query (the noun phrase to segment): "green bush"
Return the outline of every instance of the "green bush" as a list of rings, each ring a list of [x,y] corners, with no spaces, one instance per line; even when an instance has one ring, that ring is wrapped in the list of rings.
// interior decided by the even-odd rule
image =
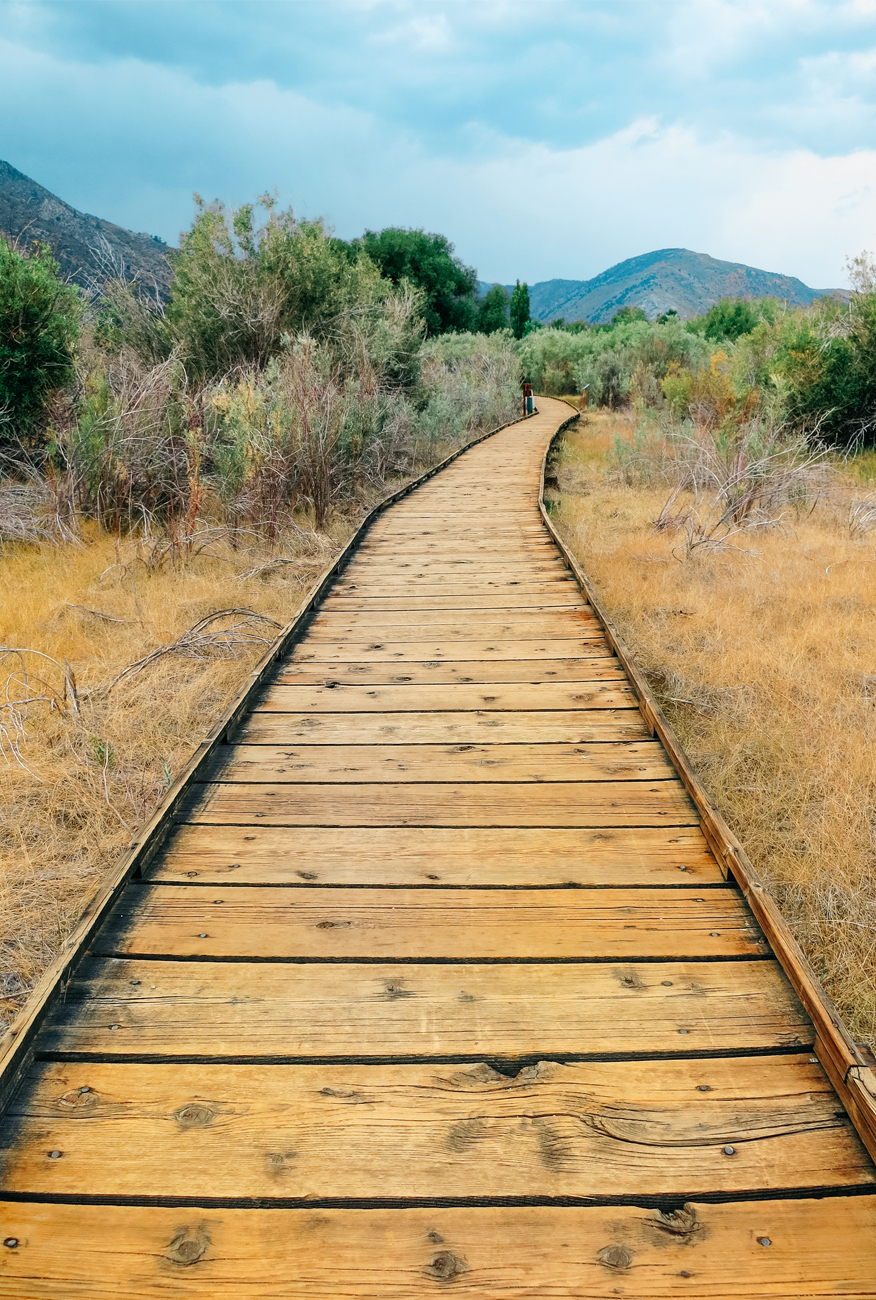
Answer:
[[[50,392],[67,384],[73,377],[73,354],[80,327],[81,309],[77,290],[59,279],[59,267],[47,245],[37,245],[29,257],[0,237],[0,447],[11,447],[40,439],[39,420]]]
[[[478,332],[488,334],[501,330],[509,328],[509,295],[503,286],[495,283],[479,303],[478,307],[476,327]]]
[[[423,311],[428,335],[475,329],[476,311],[474,299],[476,272],[463,264],[454,254],[453,246],[444,235],[426,233],[420,229],[413,230],[391,227],[378,232],[368,231],[355,243],[392,283],[398,286],[405,280],[423,293]]]
[[[529,334],[519,346],[524,375],[540,391],[550,394],[580,392],[587,386],[590,404],[616,407],[630,400],[635,375],[638,396],[651,396],[656,403],[662,402],[660,382],[672,368],[681,366],[695,370],[708,363],[710,348],[700,337],[690,334],[676,317],[664,323],[649,322],[624,309],[625,315],[612,327],[572,333],[565,330],[547,329]],[[653,382],[645,380],[645,374],[652,376]]]
[[[269,197],[230,212],[219,202],[207,205],[196,197],[200,209],[191,230],[182,236],[180,252],[173,259],[174,280],[165,318],[170,340],[176,344],[189,369],[202,376],[215,376],[241,365],[263,366],[280,348],[284,335],[304,330],[320,333],[340,313],[373,305],[390,289],[371,260],[360,250],[353,251],[328,235],[321,220],[298,221],[290,211],[276,213]],[[258,228],[253,217],[258,205],[267,213],[267,220]]]

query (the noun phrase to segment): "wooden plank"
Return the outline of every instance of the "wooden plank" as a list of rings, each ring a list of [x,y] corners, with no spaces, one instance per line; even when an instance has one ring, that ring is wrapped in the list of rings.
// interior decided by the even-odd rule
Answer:
[[[450,1293],[473,1300],[597,1300],[622,1293],[624,1300],[678,1300],[679,1296],[719,1300],[800,1300],[800,1296],[873,1300],[876,1196],[817,1200],[772,1200],[723,1204],[688,1204],[674,1211],[621,1206],[424,1208],[353,1210],[228,1209],[215,1207],[105,1206],[0,1202],[3,1231],[19,1245],[0,1256],[0,1296],[7,1300],[201,1300],[206,1295],[248,1300],[419,1300]]]
[[[59,1062],[36,1067],[0,1131],[4,1190],[29,1195],[327,1198],[689,1195],[873,1185],[874,1169],[823,1072],[805,1056],[727,1058],[640,1062],[538,1062],[510,1078],[487,1065],[297,1065]]]
[[[375,686],[368,685],[302,686],[279,683],[267,687],[253,712],[364,713],[492,712],[558,712],[638,708],[638,702],[629,686],[615,681],[580,683],[535,682],[520,684],[475,684],[455,683],[421,685],[410,683]]]
[[[490,641],[477,638],[450,640],[431,639],[418,642],[399,641],[396,637],[379,640],[364,638],[359,641],[335,642],[303,640],[283,663],[333,662],[446,662],[478,661],[485,665],[503,661],[532,661],[541,659],[604,657],[609,653],[607,642],[599,632],[587,633],[571,638],[541,638],[512,641]]]
[[[373,580],[366,574],[361,574],[358,581],[335,587],[337,596],[355,596],[362,599],[377,600],[390,596],[409,595],[413,598],[459,594],[472,596],[495,595],[501,598],[507,596],[533,594],[555,595],[559,592],[568,592],[579,602],[580,594],[569,581],[561,576],[528,579],[501,575],[492,580],[486,577],[476,582],[470,574],[466,582],[466,575],[421,576],[404,576],[393,581],[383,578]]]
[[[286,745],[302,742],[348,744],[391,743],[512,743],[542,742],[575,744],[648,739],[649,734],[637,709],[562,712],[456,713],[310,714],[250,712],[234,732],[234,740],[250,743]]]
[[[423,611],[419,614],[402,611],[381,611],[354,613],[317,613],[308,629],[306,643],[314,643],[385,636],[401,642],[421,641],[426,634],[438,640],[459,640],[478,637],[505,640],[519,640],[539,636],[551,638],[567,638],[582,634],[601,635],[600,625],[583,608],[549,612],[510,611],[503,615],[486,615],[479,611]]]
[[[627,780],[620,786],[613,781],[533,783],[435,783],[409,784],[387,781],[380,784],[342,785],[335,784],[221,783],[199,784],[180,802],[178,820],[238,824],[264,819],[275,825],[321,825],[344,826],[399,825],[576,827],[683,825],[697,825],[700,817],[678,778],[658,781]]]
[[[290,783],[318,782],[344,784],[370,782],[416,783],[449,781],[486,782],[616,781],[666,779],[676,775],[658,742],[642,742],[638,744],[605,744],[590,746],[544,745],[303,745],[295,748],[245,745],[227,746],[218,752],[204,776],[208,781]]]
[[[627,1054],[733,1051],[811,1046],[812,1028],[776,962],[727,962],[607,964],[423,965],[328,964],[317,968],[292,964],[162,961],[112,958],[91,961],[67,990],[41,1040],[42,1051],[107,1055],[255,1058],[463,1056],[524,1057],[613,1054],[621,1047]]]
[[[724,879],[698,828],[613,828],[600,830],[543,828],[325,828],[180,825],[149,871],[150,880],[191,880],[248,883],[319,883],[323,884],[541,886],[576,884],[587,886],[720,884]]]
[[[568,577],[569,569],[560,556],[535,560],[514,554],[497,558],[454,556],[446,554],[430,557],[398,558],[351,559],[343,573],[343,581],[358,580],[360,576],[376,577],[385,575],[401,582],[409,576],[422,577],[446,577],[455,578],[461,575],[474,578],[501,576],[521,579],[543,579],[554,577],[565,581]]]
[[[132,883],[94,944],[101,955],[144,955],[227,958],[353,960],[377,959],[562,960],[653,958],[720,958],[760,955],[767,950],[747,909],[732,890],[710,889],[696,895],[687,889],[545,890],[474,891],[435,888],[415,890],[201,886]]]
[[[441,595],[421,596],[411,590],[398,596],[386,595],[368,598],[340,595],[327,598],[320,604],[320,609],[329,612],[347,612],[354,613],[403,612],[412,615],[429,610],[482,610],[500,612],[511,610],[535,612],[543,610],[586,609],[586,604],[564,587],[554,596],[543,594],[517,594]]]
[[[525,542],[533,539],[542,541],[551,540],[540,518],[536,514],[534,523],[526,521],[496,526],[483,525],[472,523],[470,517],[466,524],[453,528],[453,539],[458,542],[502,541],[514,545],[518,540]],[[370,545],[393,545],[403,542],[416,542],[449,539],[445,523],[425,523],[420,527],[413,521],[406,524],[399,523],[391,527],[391,519],[373,526],[369,531],[368,540]]]
[[[329,682],[376,685],[410,683],[422,685],[456,682],[471,683],[521,683],[543,681],[581,682],[590,681],[626,681],[626,676],[615,657],[609,656],[583,656],[570,659],[522,661],[459,661],[454,663],[416,662],[400,665],[391,661],[358,663],[312,661],[304,663],[289,659],[280,662],[275,678],[275,682],[292,685],[323,685]]]

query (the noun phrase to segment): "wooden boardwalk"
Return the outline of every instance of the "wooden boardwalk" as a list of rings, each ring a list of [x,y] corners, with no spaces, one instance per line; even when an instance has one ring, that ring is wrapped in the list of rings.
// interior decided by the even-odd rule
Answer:
[[[876,1182],[867,1073],[736,851],[703,800],[635,675],[569,569],[538,508],[543,453],[569,407],[541,398],[541,413],[480,443],[374,521],[295,642],[241,707],[175,797],[173,830],[151,862],[135,856],[93,911],[5,1047],[0,1296],[26,1300],[215,1300],[409,1300],[448,1295],[480,1300],[580,1300],[585,1298],[876,1296]]]

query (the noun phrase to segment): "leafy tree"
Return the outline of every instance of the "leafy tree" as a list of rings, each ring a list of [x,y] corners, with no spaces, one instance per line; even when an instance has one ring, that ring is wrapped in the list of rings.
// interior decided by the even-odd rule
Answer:
[[[528,285],[517,280],[510,299],[510,315],[511,327],[515,338],[520,339],[529,332],[526,327],[530,322],[530,304],[528,290]]]
[[[647,320],[646,313],[642,308],[630,305],[628,305],[619,309],[613,316],[610,323],[612,327],[635,321],[643,321]]]
[[[73,375],[73,352],[79,332],[81,309],[77,289],[59,279],[59,268],[48,245],[37,245],[29,257],[0,237],[0,446],[33,439],[49,393],[69,382]]]
[[[376,303],[386,290],[379,271],[361,249],[353,250],[328,235],[321,220],[298,221],[290,211],[277,213],[269,196],[230,212],[219,202],[207,205],[196,195],[199,211],[190,231],[183,235],[180,250],[174,260],[174,278],[166,315],[167,326],[188,367],[203,375],[216,375],[242,364],[264,365],[279,349],[284,336],[306,330],[320,334],[343,311]],[[258,227],[254,215],[257,205],[267,212],[267,220]]]
[[[670,320],[678,318],[678,312],[674,309],[670,309],[658,316],[657,321],[660,324],[667,324]]]
[[[751,333],[760,320],[760,313],[750,300],[726,298],[712,305],[702,318],[703,326],[702,333],[706,339],[717,342],[726,341],[734,342],[743,335]]]
[[[387,278],[397,285],[405,279],[424,292],[423,314],[429,336],[454,331],[467,331],[474,328],[476,316],[474,298],[476,271],[464,265],[454,254],[453,244],[443,235],[426,233],[421,229],[407,229],[392,227],[379,232],[367,231],[356,243]]]
[[[478,305],[477,324],[477,331],[486,334],[493,333],[501,329],[507,329],[509,325],[509,295],[503,286],[495,283]]]

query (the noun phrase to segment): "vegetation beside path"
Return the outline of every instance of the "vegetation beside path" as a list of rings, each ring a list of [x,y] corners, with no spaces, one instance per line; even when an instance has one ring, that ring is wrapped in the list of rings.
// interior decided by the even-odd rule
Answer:
[[[548,499],[554,518],[631,647],[701,778],[775,896],[800,943],[857,1039],[876,1040],[876,775],[872,761],[876,740],[876,509],[873,504],[876,457],[872,452],[849,462],[797,453],[759,465],[749,445],[749,477],[743,480],[736,448],[721,448],[707,427],[690,436],[647,437],[641,413],[588,412],[563,438]],[[734,474],[737,523],[733,521]]]

